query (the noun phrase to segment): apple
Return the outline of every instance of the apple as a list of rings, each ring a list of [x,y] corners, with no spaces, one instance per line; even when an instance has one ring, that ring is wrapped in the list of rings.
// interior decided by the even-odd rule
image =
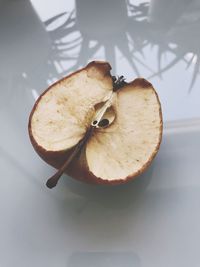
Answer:
[[[57,173],[48,180],[47,186],[51,188],[57,184],[59,178],[64,172],[70,176],[85,182],[100,184],[118,184],[125,183],[133,179],[144,171],[150,164],[159,150],[162,137],[162,130],[163,128],[161,106],[158,96],[151,83],[141,77],[127,83],[122,76],[118,78],[110,75],[111,65],[107,62],[97,61],[93,61],[85,67],[58,81],[52,85],[39,97],[34,106],[30,115],[28,129],[31,142],[35,150],[43,160],[57,169]]]

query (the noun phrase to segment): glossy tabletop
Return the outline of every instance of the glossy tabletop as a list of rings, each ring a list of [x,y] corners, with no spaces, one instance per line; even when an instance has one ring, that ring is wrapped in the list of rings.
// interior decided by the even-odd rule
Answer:
[[[109,0],[105,1],[89,0],[59,0],[55,1],[27,0],[0,0],[0,168],[0,266],[5,267],[88,267],[92,266],[99,267],[196,267],[200,266],[200,85],[200,0],[163,0],[141,1]],[[164,121],[164,134],[160,151],[149,169],[134,181],[122,186],[97,186],[82,184],[65,175],[54,190],[47,189],[45,185],[46,180],[55,170],[42,161],[34,151],[28,137],[27,126],[29,114],[36,99],[51,83],[96,59],[107,60],[112,64],[112,75],[123,75],[130,81],[137,77],[143,77],[150,80],[158,92],[162,106]]]

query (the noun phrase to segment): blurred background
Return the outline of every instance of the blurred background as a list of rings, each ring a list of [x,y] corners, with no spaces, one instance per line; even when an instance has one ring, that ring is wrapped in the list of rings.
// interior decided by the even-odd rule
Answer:
[[[15,90],[19,97],[21,92],[27,101],[33,102],[42,91],[56,80],[85,65],[90,61],[96,59],[108,60],[111,64],[113,75],[124,75],[129,81],[139,76],[149,79],[158,91],[163,105],[165,120],[172,120],[194,118],[200,115],[199,105],[200,39],[199,29],[200,23],[200,2],[196,0],[174,0],[170,1],[164,0],[141,1],[121,0],[94,1],[90,0],[48,1],[50,2],[35,0],[7,0],[0,0],[0,36],[1,40],[0,55],[0,70],[1,94],[1,101],[6,102],[2,99],[13,97],[13,82],[15,86]]]

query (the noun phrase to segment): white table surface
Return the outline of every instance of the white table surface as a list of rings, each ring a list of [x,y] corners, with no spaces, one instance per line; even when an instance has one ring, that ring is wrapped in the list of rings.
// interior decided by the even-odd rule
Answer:
[[[48,1],[34,0],[0,0],[0,171],[0,267],[103,267],[196,267],[200,266],[200,77],[200,2],[196,0],[191,1],[175,0],[155,0],[144,2],[140,1],[110,0],[106,1],[82,0],[71,1],[67,0]],[[159,154],[147,172],[136,180],[126,185],[114,187],[85,185],[65,176],[54,190],[50,190],[45,187],[46,180],[55,170],[42,161],[34,151],[30,143],[27,130],[28,116],[35,101],[40,93],[56,80],[81,67],[94,59],[108,60],[113,67],[113,75],[124,75],[129,81],[138,76],[148,78],[156,88],[161,100],[165,124],[163,140]]]

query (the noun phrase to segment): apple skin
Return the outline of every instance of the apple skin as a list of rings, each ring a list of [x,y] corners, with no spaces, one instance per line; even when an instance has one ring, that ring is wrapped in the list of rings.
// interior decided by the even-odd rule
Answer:
[[[160,123],[160,132],[159,141],[156,148],[151,155],[146,163],[144,164],[140,170],[122,179],[106,180],[96,176],[89,170],[85,154],[85,149],[78,155],[74,159],[70,164],[65,172],[68,175],[76,179],[87,183],[94,184],[98,184],[117,185],[126,183],[131,180],[138,176],[146,170],[156,155],[159,149],[161,142],[162,138],[163,126],[162,114],[160,102],[157,94],[155,90],[154,90],[158,101],[159,107]],[[56,84],[58,84],[63,80],[68,78],[71,76],[76,74],[82,70],[94,65],[98,64],[98,68],[102,68],[102,71],[107,75],[111,76],[110,72],[111,68],[110,64],[107,62],[95,61],[91,61],[86,67],[71,74],[67,76],[53,84],[43,92],[35,103],[29,117],[28,129],[30,140],[35,150],[40,157],[47,163],[57,169],[59,169],[64,163],[72,152],[74,147],[67,150],[61,151],[47,151],[37,143],[33,136],[31,126],[31,122],[32,116],[42,96]],[[142,78],[137,78],[128,84],[130,85],[139,86],[143,89],[151,86],[153,88],[152,84],[146,80]]]

